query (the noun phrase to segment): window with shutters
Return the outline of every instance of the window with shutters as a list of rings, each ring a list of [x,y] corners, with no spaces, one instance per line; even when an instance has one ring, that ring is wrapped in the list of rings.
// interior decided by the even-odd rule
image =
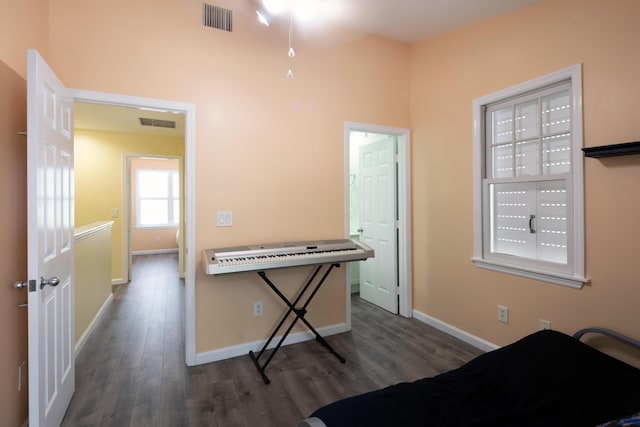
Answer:
[[[582,154],[581,67],[578,65],[490,95],[474,100],[474,260],[478,266],[573,287],[581,287],[584,282],[583,189]]]

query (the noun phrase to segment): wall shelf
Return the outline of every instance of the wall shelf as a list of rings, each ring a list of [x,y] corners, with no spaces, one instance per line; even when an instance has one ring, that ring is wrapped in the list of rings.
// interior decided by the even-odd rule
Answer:
[[[605,157],[626,155],[635,154],[640,154],[640,141],[635,142],[631,142],[627,143],[615,144],[603,146],[591,147],[582,148],[584,153],[585,157],[591,157],[596,158]]]

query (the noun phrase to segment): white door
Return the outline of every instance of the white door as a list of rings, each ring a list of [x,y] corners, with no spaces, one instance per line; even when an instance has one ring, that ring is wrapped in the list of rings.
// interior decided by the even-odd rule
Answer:
[[[360,240],[374,249],[375,257],[360,263],[360,296],[365,299],[395,314],[398,314],[397,287],[397,256],[396,233],[396,184],[395,137],[385,136],[381,140],[363,145],[359,149],[359,175],[361,179],[360,222],[361,231]]]
[[[27,106],[28,110],[27,172],[28,176],[28,272],[29,279],[28,310],[29,381],[29,425],[43,427],[58,426],[63,418],[74,391],[75,384],[73,294],[73,240],[74,236],[73,199],[73,119],[72,99],[67,98],[67,91],[37,51],[29,50],[28,55]]]

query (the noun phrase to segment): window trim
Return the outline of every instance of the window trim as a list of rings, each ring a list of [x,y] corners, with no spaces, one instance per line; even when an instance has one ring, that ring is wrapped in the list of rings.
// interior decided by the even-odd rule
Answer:
[[[583,143],[582,96],[582,64],[577,64],[473,100],[473,200],[474,250],[472,260],[478,267],[580,289],[589,280],[584,276],[585,262],[584,233],[584,181],[582,148]],[[487,259],[484,254],[485,226],[483,204],[483,179],[486,173],[486,163],[484,142],[485,124],[484,110],[485,106],[552,85],[566,80],[570,80],[572,96],[572,178],[568,182],[572,189],[572,205],[573,223],[571,229],[573,237],[573,250],[568,253],[568,273],[547,271],[524,264],[512,263],[502,259]]]

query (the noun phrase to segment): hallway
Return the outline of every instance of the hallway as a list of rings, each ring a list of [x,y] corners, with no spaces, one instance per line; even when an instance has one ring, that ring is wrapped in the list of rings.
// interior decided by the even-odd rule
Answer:
[[[76,390],[62,425],[67,426],[94,426],[102,425],[125,426],[183,425],[180,414],[184,412],[186,382],[188,375],[184,354],[184,282],[178,278],[178,254],[133,256],[132,281],[128,284],[117,286],[111,306],[76,360]]]

